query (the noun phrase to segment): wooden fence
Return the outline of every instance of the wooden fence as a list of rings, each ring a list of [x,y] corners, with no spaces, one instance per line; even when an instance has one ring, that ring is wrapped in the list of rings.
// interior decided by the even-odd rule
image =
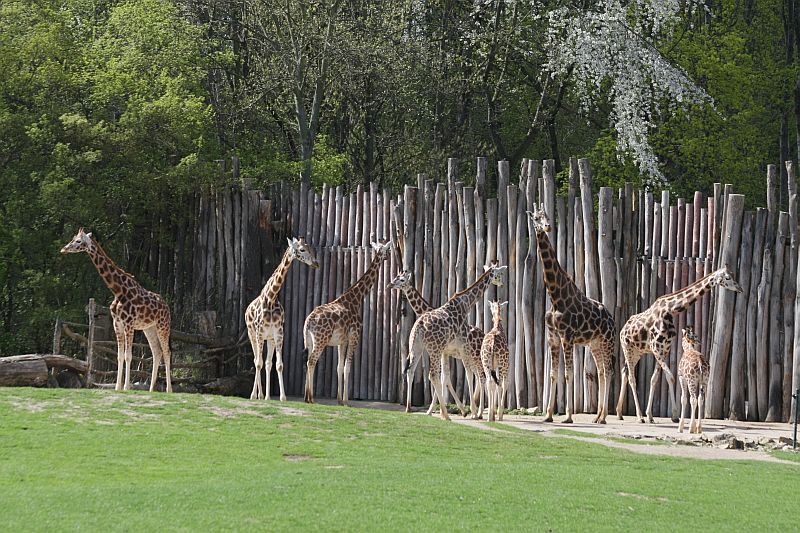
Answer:
[[[311,309],[338,296],[362,274],[370,260],[369,242],[391,238],[402,241],[402,254],[385,261],[378,282],[363,303],[364,333],[353,363],[351,399],[399,401],[402,393],[401,359],[407,353],[408,334],[416,316],[398,293],[385,287],[401,265],[413,271],[417,288],[431,304],[438,305],[476,279],[485,264],[495,259],[510,267],[505,286],[488,290],[485,299],[509,300],[504,319],[509,334],[511,365],[507,403],[511,408],[540,406],[549,386],[549,364],[543,320],[548,304],[527,211],[541,201],[552,222],[551,240],[561,262],[582,290],[612,310],[618,330],[631,315],[646,309],[656,297],[688,285],[723,264],[730,265],[744,291],[739,295],[719,290],[708,294],[677,319],[676,327],[693,324],[712,363],[707,405],[708,417],[756,420],[788,420],[791,393],[799,384],[800,321],[795,322],[797,275],[797,211],[794,166],[788,165],[789,212],[777,210],[777,168],[769,165],[767,207],[745,212],[743,195],[734,194],[730,185],[715,184],[712,196],[697,192],[688,200],[634,189],[631,183],[620,189],[603,187],[595,194],[588,161],[571,159],[568,182],[558,189],[553,161],[524,160],[517,178],[504,160],[491,175],[487,158],[478,158],[475,173],[459,177],[457,161],[449,159],[445,178],[438,180],[422,176],[396,196],[371,184],[347,193],[344,187],[324,187],[321,192],[279,184],[266,191],[254,191],[246,184],[223,191],[200,193],[194,198],[198,216],[186,223],[179,246],[162,261],[158,255],[149,262],[175,269],[161,285],[183,315],[212,316],[217,335],[241,339],[245,330],[243,309],[258,293],[283,253],[286,236],[304,236],[317,252],[321,267],[316,271],[295,263],[288,274],[281,297],[286,310],[284,357],[287,394],[300,395],[304,378],[302,324]],[[588,350],[575,348],[575,407],[579,412],[596,410],[596,372]],[[332,396],[336,389],[335,356],[329,348],[318,363],[315,395]],[[645,399],[655,361],[648,355],[636,367],[640,399]],[[415,377],[414,403],[431,401],[426,366]],[[654,415],[668,415],[668,389],[663,376],[656,386]],[[253,365],[247,348],[233,363],[219,367],[223,373],[244,372]],[[476,304],[470,321],[488,331],[492,324],[483,300]],[[617,345],[611,405],[619,395],[621,355]],[[452,381],[460,395],[465,389],[463,367],[452,362]],[[559,366],[558,409],[564,412],[563,362]],[[676,341],[668,364],[675,373],[682,349]],[[628,393],[625,412],[630,413],[633,403]]]

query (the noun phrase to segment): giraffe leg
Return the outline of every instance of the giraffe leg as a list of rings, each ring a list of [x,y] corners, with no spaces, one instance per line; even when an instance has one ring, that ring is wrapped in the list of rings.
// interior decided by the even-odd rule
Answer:
[[[497,418],[499,421],[503,421],[504,412],[504,408],[507,389],[507,377],[504,375],[501,381],[500,394],[498,399]]]
[[[304,401],[307,403],[314,403],[313,397],[314,383],[314,373],[316,364],[322,350],[316,351],[309,354],[309,358],[307,362],[307,368],[305,388]]]
[[[628,382],[628,372],[627,365],[623,363],[621,371],[621,379],[620,392],[617,404],[616,405],[616,413],[619,420],[623,420],[624,418],[622,413],[626,390]]]
[[[478,392],[479,398],[478,396],[479,407],[477,415],[477,419],[482,419],[485,405],[484,402],[484,397],[486,396],[488,384],[485,375],[479,375],[480,385],[480,389]]]
[[[465,368],[465,372],[467,381],[468,389],[468,395],[470,403],[470,408],[469,413],[465,410],[461,413],[463,417],[467,417],[471,412],[473,420],[475,417],[476,407],[474,402],[475,386],[473,378],[474,374],[469,370]]]
[[[559,338],[555,332],[548,328],[548,344],[550,348],[551,356],[550,381],[549,397],[547,400],[547,415],[544,421],[547,422],[552,422],[554,413],[556,394],[556,386],[558,367],[559,354],[561,343]]]
[[[439,404],[444,407],[439,411],[443,420],[450,420],[449,413],[448,415],[443,397],[440,370],[440,358],[431,356],[430,361],[429,378],[434,387],[436,396],[438,397]]]
[[[161,321],[157,330],[158,341],[160,343],[162,355],[165,366],[166,392],[168,393],[172,393],[171,375],[171,359],[170,336],[170,320]]]
[[[278,378],[280,395],[280,401],[286,401],[286,396],[284,387],[283,372],[282,347],[283,345],[283,332],[281,327],[275,337],[275,355],[276,365],[275,363]]]
[[[262,352],[263,340],[255,329],[248,328],[248,334],[253,352],[254,358],[255,375],[253,387],[250,398],[250,400],[264,398],[261,386],[261,373],[263,366],[263,354]]]
[[[347,407],[349,399],[349,378],[352,362],[357,344],[357,340],[351,338],[348,344],[346,359],[344,364],[343,391],[343,404]]]
[[[265,379],[263,395],[259,398],[268,400],[270,399],[271,383],[271,377],[273,353],[274,349],[274,340],[266,340],[266,348],[264,357],[265,375]]]
[[[635,374],[635,363],[630,363],[626,363],[628,384],[631,390],[634,401],[636,411],[636,415],[637,419],[640,423],[644,423],[644,419],[642,413],[637,392],[637,384]]]
[[[671,416],[672,422],[678,422],[678,416],[674,390],[675,386],[675,382],[674,377],[666,362],[662,363],[664,373],[667,380],[669,391],[669,404],[671,412]]]
[[[123,376],[126,347],[125,341],[126,337],[125,327],[124,327],[123,323],[115,318],[113,322],[115,332],[117,340],[118,350],[117,358],[118,362],[117,375],[115,390],[122,390],[123,386]]]
[[[125,380],[123,390],[130,390],[130,373],[132,361],[132,349],[134,334],[134,329],[131,327],[127,329],[125,337]]]
[[[657,363],[653,373],[651,377],[650,388],[648,402],[646,410],[647,419],[649,423],[655,423],[652,415],[652,409],[655,390],[656,385],[660,376],[661,368],[660,364]]]
[[[679,376],[679,383],[681,391],[681,399],[680,416],[678,429],[681,434],[683,431],[685,420],[685,411],[687,396],[687,385],[683,377]],[[692,419],[690,423],[690,433],[693,432],[694,412],[694,407],[692,404],[692,411],[691,415]]]
[[[347,344],[340,344],[337,349],[338,353],[337,366],[337,402],[339,405],[343,405],[344,397],[344,393],[343,389],[347,386],[344,380],[344,369],[347,356]]]
[[[153,356],[153,366],[152,370],[150,388],[149,387],[150,393],[154,391],[157,383],[159,367],[160,367],[162,356],[162,352],[159,339],[155,327],[152,327],[144,331],[144,332]]]
[[[704,394],[705,390],[704,387],[700,389],[698,396],[698,409],[696,425],[695,429],[695,433],[702,433],[702,421],[704,417]]]
[[[690,417],[690,422],[689,424],[690,428],[689,433],[697,433],[695,428],[696,422],[695,413],[697,409],[698,405],[698,398],[693,394],[690,398],[690,410],[691,414]]]
[[[563,346],[565,365],[566,397],[565,405],[566,409],[566,417],[561,423],[572,423],[573,401],[573,377],[574,373],[573,364],[573,345],[568,342],[563,342]]]

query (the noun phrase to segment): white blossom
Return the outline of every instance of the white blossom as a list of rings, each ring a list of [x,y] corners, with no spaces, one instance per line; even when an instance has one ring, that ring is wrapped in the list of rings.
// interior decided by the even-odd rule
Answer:
[[[669,34],[684,15],[703,5],[695,0],[681,2],[677,0],[607,0],[590,3],[587,8],[561,7],[547,13],[548,25],[546,43],[548,58],[546,69],[553,76],[566,73],[571,66],[582,105],[589,108],[602,93],[611,103],[611,122],[616,131],[619,153],[631,155],[643,173],[658,181],[663,181],[657,158],[648,140],[649,133],[654,129],[653,117],[664,102],[673,108],[711,100],[709,96],[693,82],[682,69],[670,63],[656,48],[655,42]]]

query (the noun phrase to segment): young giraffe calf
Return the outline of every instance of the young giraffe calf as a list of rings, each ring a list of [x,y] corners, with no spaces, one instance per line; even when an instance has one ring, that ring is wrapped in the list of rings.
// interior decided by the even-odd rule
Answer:
[[[710,368],[707,360],[700,351],[700,341],[691,327],[688,326],[682,330],[682,337],[683,355],[678,367],[678,377],[681,389],[681,412],[679,426],[679,432],[683,432],[684,425],[687,388],[690,396],[690,433],[702,433],[702,425],[704,396],[708,381]],[[697,408],[697,419],[695,419],[695,412]]]
[[[509,368],[509,352],[506,334],[503,328],[501,310],[508,302],[489,301],[489,304],[493,319],[493,327],[484,337],[481,350],[481,358],[488,388],[489,421],[494,421],[496,412],[498,420],[502,421],[504,412],[504,402],[506,394],[508,372]]]

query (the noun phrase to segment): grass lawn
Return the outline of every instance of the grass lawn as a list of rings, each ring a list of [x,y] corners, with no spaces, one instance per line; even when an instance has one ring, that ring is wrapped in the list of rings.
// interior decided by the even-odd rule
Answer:
[[[800,466],[746,461],[706,461],[642,455],[566,438],[543,437],[531,432],[474,429],[422,415],[196,395],[108,391],[0,388],[0,520],[5,531],[56,530],[288,530],[295,531],[426,530],[447,531],[483,527],[493,531],[690,530],[701,524],[703,530],[788,530],[796,528],[793,490]]]

